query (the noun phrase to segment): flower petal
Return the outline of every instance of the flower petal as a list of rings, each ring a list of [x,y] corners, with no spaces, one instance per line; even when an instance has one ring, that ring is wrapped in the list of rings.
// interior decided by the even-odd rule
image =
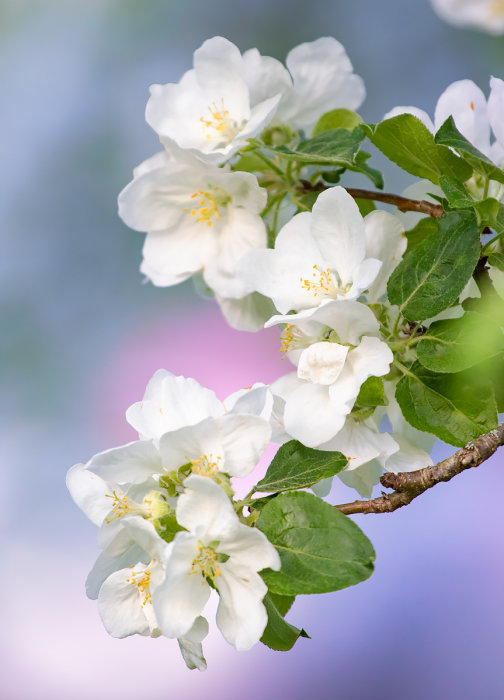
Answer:
[[[141,440],[120,447],[107,450],[94,456],[87,465],[89,470],[106,480],[117,484],[130,483],[140,483],[154,474],[162,472],[161,459],[159,452],[151,441]]]
[[[391,273],[399,263],[406,249],[407,241],[401,221],[390,213],[376,210],[367,215],[364,220],[366,240],[366,251],[369,256],[381,261],[382,265],[378,274],[366,295],[369,303],[376,303],[386,292],[386,285]]]
[[[287,433],[309,447],[316,447],[332,438],[342,427],[349,409],[345,413],[340,406],[335,406],[330,398],[327,386],[298,380],[299,384],[288,396],[286,400],[284,415],[284,425]]]
[[[490,126],[487,115],[487,106],[485,96],[478,86],[472,80],[461,80],[453,83],[443,92],[437,103],[434,120],[436,131],[449,116],[453,116],[457,129],[477,148],[487,156],[490,149]]]
[[[298,370],[298,378],[324,385],[329,385],[335,382],[343,369],[349,348],[338,343],[320,342],[311,345],[302,352],[299,359]]]
[[[206,544],[212,541],[218,541],[234,532],[239,522],[238,518],[228,497],[223,489],[210,479],[197,475],[191,475],[184,482],[185,489],[178,499],[176,512],[178,524],[196,534],[199,539]]]

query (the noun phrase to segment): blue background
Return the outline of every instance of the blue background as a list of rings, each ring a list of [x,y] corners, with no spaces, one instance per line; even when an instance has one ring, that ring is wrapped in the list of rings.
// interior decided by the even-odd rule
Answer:
[[[208,673],[186,671],[174,640],[133,638],[114,641],[103,629],[94,603],[84,597],[84,579],[96,556],[95,529],[75,507],[64,487],[64,475],[71,464],[135,437],[123,418],[125,409],[142,396],[147,381],[158,366],[194,377],[221,396],[259,380],[269,382],[288,369],[280,360],[275,332],[250,335],[229,330],[213,304],[196,298],[190,283],[166,291],[142,284],[138,270],[143,236],[127,229],[116,216],[116,195],[131,177],[131,169],[158,149],[157,139],[142,118],[150,83],[176,81],[191,64],[193,50],[215,33],[228,37],[243,50],[252,47],[281,59],[298,43],[331,34],[344,44],[356,70],[365,80],[368,96],[360,112],[367,121],[377,121],[394,105],[417,105],[432,114],[438,95],[455,79],[472,78],[487,92],[489,74],[504,77],[504,39],[452,28],[436,17],[427,1],[256,0],[248,3],[159,0],[4,0],[0,6],[0,165],[0,278],[2,399],[0,406],[2,476],[0,526],[4,542],[2,560],[0,695],[7,700],[161,699],[183,696],[189,698],[324,698],[410,700],[444,697],[503,699],[504,583],[502,516],[503,456],[498,454],[487,464],[437,488],[395,514],[357,518],[377,549],[376,573],[368,582],[336,594],[298,598],[289,618],[311,634],[288,653],[272,652],[260,644],[248,653],[237,653],[213,630],[206,644]],[[411,181],[375,155],[372,162],[385,168],[388,190],[400,191]],[[333,494],[334,501],[348,500],[353,494],[340,485]],[[452,448],[437,446],[436,457],[449,454]]]

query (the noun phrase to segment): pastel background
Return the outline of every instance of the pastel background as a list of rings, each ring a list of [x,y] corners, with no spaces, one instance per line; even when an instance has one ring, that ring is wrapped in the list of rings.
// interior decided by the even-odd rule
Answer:
[[[174,640],[112,639],[104,631],[94,603],[85,599],[84,580],[96,556],[95,529],[72,503],[63,483],[67,468],[95,453],[135,438],[123,417],[126,408],[141,397],[148,379],[159,366],[197,379],[223,396],[258,380],[269,382],[288,369],[280,360],[276,331],[247,334],[229,330],[213,304],[196,297],[190,283],[166,291],[143,284],[138,270],[143,235],[127,230],[116,216],[116,195],[129,180],[132,168],[159,147],[143,116],[149,83],[177,81],[202,41],[216,34],[282,59],[295,44],[332,34],[344,44],[369,93],[360,113],[373,122],[396,104],[414,104],[432,113],[438,95],[454,80],[471,77],[486,91],[490,73],[504,78],[504,39],[452,28],[435,17],[427,0],[316,0],[255,0],[251,2],[174,0],[0,0],[0,226],[2,241],[0,260],[1,355],[0,458],[3,463],[0,516],[2,551],[0,614],[0,697],[6,700],[68,700],[206,698],[253,700],[283,698],[420,700],[438,698],[501,700],[504,696],[504,615],[503,456],[434,490],[396,514],[358,518],[377,550],[376,572],[366,584],[334,594],[299,598],[288,618],[311,633],[289,653],[273,652],[259,644],[249,653],[238,653],[213,631],[206,643],[208,672],[186,671]],[[376,156],[387,172],[387,190],[400,191],[410,182]],[[334,502],[354,497],[341,485],[331,494]],[[438,447],[436,457],[449,453],[449,448]]]

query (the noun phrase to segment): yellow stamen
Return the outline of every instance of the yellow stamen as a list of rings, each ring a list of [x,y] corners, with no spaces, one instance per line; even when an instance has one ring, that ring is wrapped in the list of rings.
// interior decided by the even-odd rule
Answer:
[[[490,5],[490,16],[494,18],[501,17],[504,13],[504,0],[493,0]]]
[[[314,280],[303,279],[303,277],[300,277],[300,281],[303,287],[308,291],[312,293],[316,296],[320,293],[329,294],[335,287],[334,281],[329,268],[323,271],[316,264],[313,267],[314,272],[312,274]]]
[[[215,136],[223,137],[226,144],[230,143],[240,130],[242,125],[239,125],[236,120],[231,117],[229,111],[225,107],[223,98],[220,101],[221,105],[219,109],[215,102],[208,106],[208,111],[211,118],[200,117],[200,121],[207,140],[211,140]]]
[[[192,465],[192,471],[200,475],[210,477],[218,471],[219,471],[219,462],[222,458],[218,455],[214,460],[212,452],[207,455],[201,455],[198,459],[194,460],[189,460]]]
[[[150,590],[150,584],[151,572],[149,569],[142,572],[135,572],[134,568],[131,566],[132,571],[131,578],[126,580],[129,584],[137,586],[140,596],[143,596],[142,607],[143,607],[147,604],[152,604],[152,600]]]
[[[131,511],[132,507],[128,502],[128,497],[120,492],[119,493],[114,490],[111,495],[106,493],[106,497],[113,498],[112,507],[112,515],[105,519],[108,524],[113,520],[114,520],[122,516]]]
[[[196,208],[191,208],[189,213],[193,217],[197,217],[196,220],[199,223],[206,223],[210,228],[212,225],[212,216],[220,220],[219,208],[218,210],[219,204],[226,203],[225,201],[218,201],[223,197],[213,196],[207,191],[199,190],[190,196],[193,199],[200,196],[202,199],[198,202],[199,206]],[[184,212],[189,212],[188,207],[184,208]]]
[[[219,564],[217,561],[217,554],[213,548],[205,546],[200,542],[198,544],[199,552],[195,559],[193,560],[191,570],[189,571],[189,575],[201,573],[202,579],[202,585],[204,585],[206,579],[208,578],[213,581],[217,577],[221,576],[221,572]]]

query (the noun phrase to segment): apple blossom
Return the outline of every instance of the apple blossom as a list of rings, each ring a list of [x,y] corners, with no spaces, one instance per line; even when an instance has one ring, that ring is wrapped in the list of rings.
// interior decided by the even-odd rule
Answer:
[[[492,34],[499,35],[504,33],[504,4],[503,0],[430,0],[433,8],[441,18],[456,26],[465,27],[473,27]]]
[[[194,474],[186,480],[184,493],[179,497],[177,505],[177,521],[189,531],[177,533],[165,562],[166,576],[153,593],[154,611],[163,634],[169,637],[182,637],[188,632],[203,609],[210,595],[211,586],[217,589],[220,599],[217,614],[217,623],[226,640],[240,650],[248,649],[260,639],[266,625],[267,615],[262,601],[268,589],[257,572],[265,568],[280,569],[279,556],[262,532],[241,523],[224,491],[209,480]]]
[[[195,274],[202,272],[206,284],[219,296],[237,298],[244,296],[245,291],[234,273],[239,258],[249,250],[266,247],[266,229],[260,214],[266,203],[266,190],[260,187],[255,176],[244,172],[230,172],[202,162],[189,153],[174,147],[147,160],[134,171],[134,178],[119,195],[119,215],[133,229],[148,232],[143,249],[142,272],[157,286],[169,286],[180,283]]]

